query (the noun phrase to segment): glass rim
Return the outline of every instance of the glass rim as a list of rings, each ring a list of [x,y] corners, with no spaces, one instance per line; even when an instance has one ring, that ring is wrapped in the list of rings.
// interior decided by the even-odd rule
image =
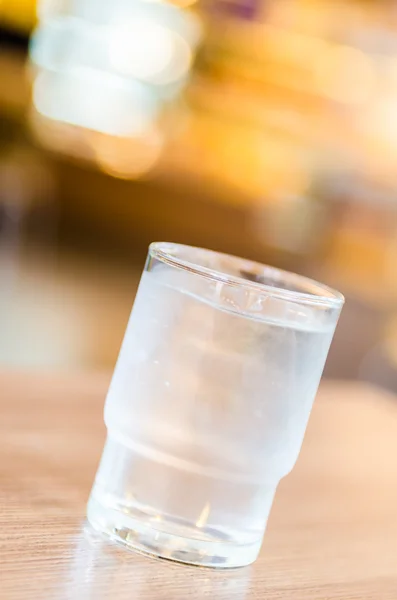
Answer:
[[[252,260],[238,257],[234,255],[179,243],[167,242],[152,242],[149,247],[149,255],[169,265],[215,281],[243,287],[260,292],[264,292],[268,295],[279,299],[306,304],[319,305],[336,308],[342,307],[345,301],[343,294],[326,285],[308,277]],[[259,268],[268,275],[277,275],[279,280],[284,281],[288,286],[288,282],[302,285],[302,287],[315,288],[319,293],[278,287],[276,279],[273,285],[250,280],[238,275],[233,275],[218,269],[205,266],[182,257],[175,253],[176,250],[195,250],[213,257],[217,256],[233,260],[247,268],[252,267]]]

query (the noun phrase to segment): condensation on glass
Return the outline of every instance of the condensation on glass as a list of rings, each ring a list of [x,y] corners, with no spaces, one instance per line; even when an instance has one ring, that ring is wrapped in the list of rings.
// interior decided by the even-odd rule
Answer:
[[[95,528],[127,546],[148,553],[186,563],[216,567],[234,567],[249,564],[257,557],[278,483],[292,468],[297,458],[334,331],[344,300],[338,292],[309,279],[246,260],[197,248],[168,243],[155,243],[151,246],[106,402],[105,415],[108,436],[88,506],[88,519]]]

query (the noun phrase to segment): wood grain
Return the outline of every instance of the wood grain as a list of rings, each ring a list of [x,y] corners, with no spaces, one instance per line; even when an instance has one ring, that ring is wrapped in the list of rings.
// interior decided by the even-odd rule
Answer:
[[[317,400],[300,458],[294,471],[280,484],[260,559],[251,567],[232,571],[215,571],[183,566],[149,558],[115,547],[94,534],[84,522],[85,505],[96,469],[105,435],[101,413],[109,378],[104,375],[55,375],[8,373],[0,375],[1,394],[0,525],[0,599],[5,600],[33,599],[76,600],[84,599],[147,600],[330,600],[397,600],[397,399],[375,389],[355,384],[324,384]]]

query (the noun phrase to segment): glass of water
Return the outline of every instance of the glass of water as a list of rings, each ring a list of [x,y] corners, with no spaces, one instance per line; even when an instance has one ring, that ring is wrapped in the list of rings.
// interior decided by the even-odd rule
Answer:
[[[88,519],[95,528],[124,545],[150,554],[191,564],[216,567],[233,567],[246,565],[254,561],[260,549],[267,520],[278,483],[292,468],[297,458],[335,328],[344,300],[341,294],[312,280],[253,262],[207,250],[169,243],[155,243],[150,246],[148,257],[106,402],[105,415],[108,436],[88,506]]]

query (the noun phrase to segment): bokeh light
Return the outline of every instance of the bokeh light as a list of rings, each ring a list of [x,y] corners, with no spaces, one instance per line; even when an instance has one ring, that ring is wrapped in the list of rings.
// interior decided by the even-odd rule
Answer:
[[[201,26],[196,16],[172,4],[165,2],[149,2],[141,0],[131,3],[118,0],[112,3],[86,1],[76,3],[47,0],[40,3],[40,22],[31,40],[31,57],[34,67],[33,106],[42,119],[34,118],[34,128],[40,139],[62,151],[76,155],[84,148],[83,155],[98,164],[101,169],[118,177],[136,177],[153,167],[160,155],[166,130],[161,131],[162,115],[168,112],[178,98],[188,77],[192,64],[195,49],[201,37]],[[53,143],[57,133],[56,121],[102,135],[76,136],[76,130],[68,137],[69,141],[80,139],[78,144]],[[53,135],[48,135],[51,122],[55,125]],[[45,126],[42,117],[49,119]],[[40,135],[39,128],[45,127]]]

